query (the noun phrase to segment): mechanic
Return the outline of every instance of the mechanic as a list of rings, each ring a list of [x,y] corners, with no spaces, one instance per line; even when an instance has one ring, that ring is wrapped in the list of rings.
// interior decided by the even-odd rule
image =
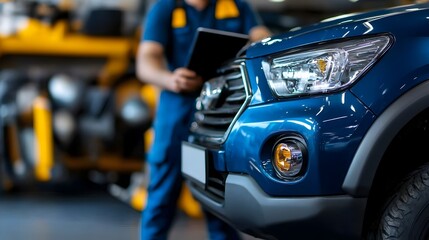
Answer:
[[[194,72],[184,67],[186,58],[190,50],[192,41],[198,27],[203,27],[248,34],[251,41],[258,41],[267,37],[272,33],[262,24],[257,14],[245,0],[158,0],[151,7],[146,17],[137,55],[137,73],[140,80],[146,83],[153,84],[161,89],[154,124],[154,131],[155,135],[152,147],[148,154],[147,160],[149,173],[148,194],[146,206],[142,213],[141,230],[141,239],[166,239],[175,217],[177,203],[181,190],[183,181],[181,173],[181,142],[187,139],[190,125],[192,121],[196,98],[203,84],[203,79]],[[204,211],[210,239],[241,239],[237,231],[209,213]]]

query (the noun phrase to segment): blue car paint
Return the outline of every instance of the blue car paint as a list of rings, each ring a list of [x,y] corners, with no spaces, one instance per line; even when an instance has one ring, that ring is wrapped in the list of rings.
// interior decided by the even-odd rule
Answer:
[[[301,195],[321,195],[342,194],[341,186],[344,177],[360,139],[374,119],[373,113],[369,112],[349,91],[341,93],[297,100],[286,100],[273,103],[248,107],[234,126],[225,144],[227,171],[246,173],[252,176],[266,193],[274,196]],[[283,135],[294,134],[302,136],[308,148],[308,157],[309,161],[305,175],[295,181],[289,182],[282,181],[267,173],[263,166],[264,162],[272,158],[271,154],[274,140]],[[331,174],[334,171],[342,174]]]

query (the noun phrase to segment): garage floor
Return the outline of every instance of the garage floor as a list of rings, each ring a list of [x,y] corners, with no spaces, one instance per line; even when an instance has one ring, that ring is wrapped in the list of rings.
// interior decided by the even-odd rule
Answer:
[[[25,191],[10,193],[0,196],[0,239],[5,240],[78,240],[139,240],[139,229],[140,213],[121,201],[113,197],[101,188],[97,188],[68,190],[61,192],[49,190]],[[171,240],[183,240],[187,239],[198,240],[207,239],[204,220],[189,217],[180,212],[170,235]],[[243,240],[252,240],[256,238],[243,234]]]

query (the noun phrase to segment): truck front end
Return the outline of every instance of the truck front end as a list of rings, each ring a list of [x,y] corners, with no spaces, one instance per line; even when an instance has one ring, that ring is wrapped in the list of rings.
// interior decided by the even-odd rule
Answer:
[[[378,94],[386,98],[379,107],[386,107],[397,96],[384,94],[377,86],[367,84],[378,82],[383,65],[379,63],[396,41],[395,34],[403,30],[395,32],[386,19],[405,13],[406,9],[392,9],[354,18],[350,17],[329,21],[264,40],[249,47],[244,55],[233,60],[220,68],[218,76],[206,82],[196,103],[197,109],[189,140],[182,144],[182,171],[194,196],[204,207],[240,230],[255,236],[270,239],[304,239],[312,237],[324,238],[357,239],[361,237],[367,199],[367,195],[354,195],[345,190],[343,184],[360,144],[377,117],[377,112],[372,109],[369,102],[362,101]],[[367,88],[369,92],[353,92],[354,87],[360,90]]]

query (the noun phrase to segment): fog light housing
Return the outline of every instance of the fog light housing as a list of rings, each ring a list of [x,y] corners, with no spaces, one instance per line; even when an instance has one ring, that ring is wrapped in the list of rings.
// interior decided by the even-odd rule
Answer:
[[[294,139],[286,139],[279,140],[275,145],[273,151],[273,159],[272,163],[277,176],[281,179],[289,180],[293,180],[302,175],[305,163],[306,149],[305,145],[301,141]]]

